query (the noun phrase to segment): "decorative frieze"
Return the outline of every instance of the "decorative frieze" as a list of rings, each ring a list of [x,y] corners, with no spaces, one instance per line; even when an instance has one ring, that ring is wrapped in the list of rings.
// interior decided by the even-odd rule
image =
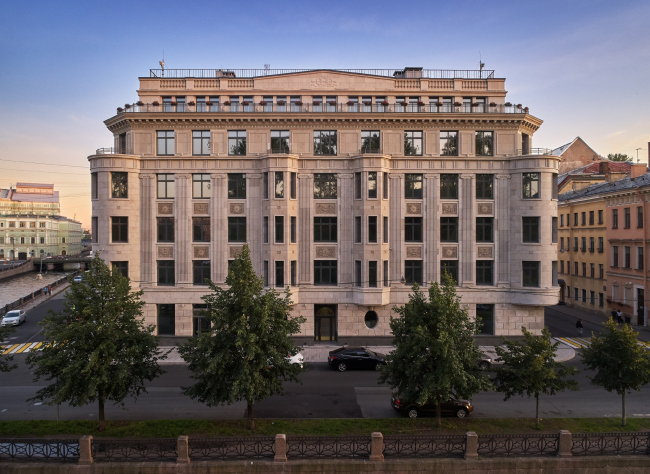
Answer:
[[[193,254],[194,258],[202,258],[206,259],[209,258],[209,247],[205,246],[195,246],[193,249]]]
[[[311,86],[316,89],[327,88],[334,88],[338,87],[338,81],[326,76],[322,76],[311,80]]]
[[[422,258],[422,248],[418,246],[419,247],[406,247],[406,257],[409,258]]]
[[[173,203],[171,202],[167,202],[161,203],[163,202],[159,203],[158,204],[158,214],[163,215],[173,215]]]
[[[442,214],[445,215],[457,215],[458,211],[458,203],[443,203],[442,206]]]
[[[316,203],[315,206],[315,214],[335,214],[336,212],[336,204],[334,203]]]
[[[406,206],[406,214],[414,214],[418,215],[422,213],[422,203],[407,203]]]
[[[477,203],[477,214],[482,215],[492,215],[493,213],[493,203]]]
[[[241,215],[245,214],[245,204],[243,203],[230,203],[229,208],[229,213],[232,214],[237,215]]]
[[[173,250],[174,250],[172,246],[164,246],[166,247],[159,246],[158,249],[158,258],[174,258],[174,254]]]
[[[458,248],[455,246],[443,246],[442,249],[442,258],[447,259],[457,259],[458,257]]]
[[[324,247],[318,246],[320,247],[316,247],[316,258],[336,258],[336,247]]]
[[[477,254],[478,258],[483,258],[488,259],[493,258],[493,248],[490,246],[479,246],[477,249]]]
[[[241,246],[233,246],[229,247],[229,257],[231,258],[235,258],[243,251],[243,247]]]
[[[207,202],[203,203],[194,203],[193,210],[194,210],[194,214],[208,214],[209,212],[209,206]]]

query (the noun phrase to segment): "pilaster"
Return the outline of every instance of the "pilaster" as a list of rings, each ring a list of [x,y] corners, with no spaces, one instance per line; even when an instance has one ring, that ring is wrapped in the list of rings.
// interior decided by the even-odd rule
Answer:
[[[227,253],[227,203],[226,174],[211,174],[212,190],[211,226],[212,248],[211,279],[216,283],[224,283],[226,278],[227,270],[227,262],[228,258]]]
[[[459,275],[459,286],[475,286],[475,263],[476,259],[475,252],[476,218],[475,220],[476,210],[475,201],[474,197],[475,193],[475,174],[464,174],[460,175],[459,186],[459,206],[458,204],[460,236],[459,237],[459,258],[460,262]]]
[[[140,251],[140,256],[141,262],[139,279],[140,281],[140,287],[150,287],[156,281],[155,268],[156,255],[155,254],[155,242],[157,241],[156,230],[155,203],[156,192],[155,191],[155,174],[139,174],[140,182],[140,216],[141,220]],[[131,277],[136,278],[136,274]]]
[[[510,231],[510,175],[496,175],[495,190],[494,196],[495,198],[495,236],[496,240],[495,251],[495,266],[497,273],[495,280],[497,285],[501,287],[510,287],[510,269],[509,244],[511,232]]]
[[[389,205],[390,211],[389,253],[390,255],[390,279],[394,284],[400,281],[404,273],[404,266],[402,256],[402,247],[403,243],[402,208],[404,192],[403,187],[403,175],[390,173],[389,178],[391,180],[390,187]]]
[[[423,215],[424,225],[424,265],[425,273],[423,283],[428,284],[434,281],[439,281],[438,247],[439,239],[439,217],[438,213],[439,193],[439,174],[425,174],[424,205]]]
[[[299,284],[312,284],[311,258],[312,238],[311,232],[313,225],[312,219],[313,215],[312,207],[313,203],[313,175],[309,174],[298,174],[299,183],[299,187],[298,191],[299,195],[299,244]]]
[[[191,174],[175,174],[176,186],[176,192],[175,221],[176,225],[175,234],[175,250],[174,254],[176,263],[175,270],[177,287],[188,287],[192,286],[192,278],[190,265],[192,248],[191,224],[192,220],[191,201]]]
[[[251,259],[254,271],[259,275],[263,274],[262,263],[262,240],[258,237],[262,235],[262,218],[261,185],[262,174],[256,173],[254,174],[246,173],[246,208],[247,240],[250,250]],[[289,236],[287,235],[284,241],[289,242]],[[289,216],[284,218],[288,220]]]
[[[338,281],[340,286],[342,284],[352,286],[350,283],[353,279],[353,239],[354,221],[353,217],[354,191],[353,174],[349,173],[347,174],[337,174],[337,181],[339,200],[337,224],[339,244],[338,249],[339,253],[338,258],[339,263],[338,270],[339,276]]]

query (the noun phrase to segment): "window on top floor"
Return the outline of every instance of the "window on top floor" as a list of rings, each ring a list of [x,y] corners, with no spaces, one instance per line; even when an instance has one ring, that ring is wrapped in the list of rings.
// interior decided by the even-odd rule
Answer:
[[[229,97],[230,107],[230,111],[233,112],[238,112],[240,104],[238,96],[231,96]]]
[[[244,96],[242,102],[242,107],[244,112],[253,112],[254,110],[254,106],[253,97],[251,96]]]
[[[624,227],[625,229],[629,229],[631,226],[631,211],[629,207],[628,208],[624,208]]]
[[[618,227],[618,209],[612,209],[612,229],[617,229]]]
[[[642,206],[638,206],[637,209],[637,228],[643,228],[643,208]]]
[[[184,112],[187,110],[186,107],[186,98],[184,97],[176,97],[176,104],[177,109],[175,109],[179,112]]]
[[[589,225],[594,225],[594,220],[595,214],[594,216],[594,211],[589,211]]]
[[[598,210],[598,224],[601,225],[603,224],[603,210]]]
[[[586,224],[586,212],[581,212],[581,225],[585,226]]]

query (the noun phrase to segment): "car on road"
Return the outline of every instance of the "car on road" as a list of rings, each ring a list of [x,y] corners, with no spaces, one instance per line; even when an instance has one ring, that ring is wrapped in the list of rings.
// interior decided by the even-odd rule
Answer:
[[[293,356],[292,357],[289,353],[288,358],[289,359],[291,364],[298,364],[302,370],[303,367],[304,359],[303,355],[300,352]]]
[[[75,276],[73,280],[75,283],[79,283],[83,281],[83,276],[79,275]]]
[[[26,315],[25,311],[21,310],[14,310],[6,313],[2,320],[1,325],[2,327],[11,326],[17,326],[26,321]]]
[[[328,363],[331,367],[343,372],[349,369],[357,369],[378,370],[381,365],[386,365],[385,354],[376,353],[366,348],[360,347],[341,347],[329,352]]]
[[[392,392],[391,406],[398,412],[406,414],[411,418],[416,418],[419,416],[436,416],[436,403],[429,402],[422,405],[412,402],[405,401],[404,399],[400,398],[397,392]],[[474,408],[470,401],[466,400],[451,398],[450,400],[441,404],[441,416],[455,416],[462,419],[472,413]]]
[[[484,371],[489,370],[490,370],[491,367],[493,362],[492,363],[492,358],[487,356],[488,355],[483,354],[481,358],[477,362],[479,368]]]

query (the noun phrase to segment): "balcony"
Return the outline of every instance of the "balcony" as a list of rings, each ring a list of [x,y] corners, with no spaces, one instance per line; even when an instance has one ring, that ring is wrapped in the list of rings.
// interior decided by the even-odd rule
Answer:
[[[133,150],[129,149],[121,150],[117,148],[113,147],[105,147],[107,148],[102,148],[96,149],[96,151],[95,155],[106,155],[129,154],[133,154]]]

